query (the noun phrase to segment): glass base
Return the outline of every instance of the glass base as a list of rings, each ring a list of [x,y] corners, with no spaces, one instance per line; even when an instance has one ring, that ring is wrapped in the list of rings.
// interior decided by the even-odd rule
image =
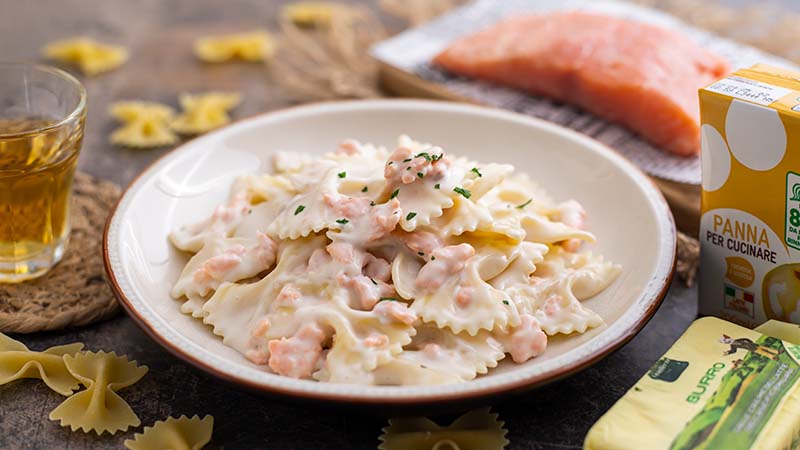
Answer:
[[[45,274],[61,260],[68,245],[68,238],[64,238],[54,245],[49,245],[44,249],[25,259],[19,259],[9,260],[4,258],[0,258],[0,283],[17,283],[33,279],[41,276]]]

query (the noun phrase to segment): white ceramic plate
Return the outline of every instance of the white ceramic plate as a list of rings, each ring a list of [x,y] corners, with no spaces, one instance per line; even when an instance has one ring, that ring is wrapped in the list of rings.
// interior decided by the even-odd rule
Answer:
[[[104,241],[106,268],[116,294],[127,311],[155,340],[179,357],[216,376],[258,390],[308,398],[356,403],[413,404],[473,399],[536,386],[583,369],[631,339],[656,311],[671,279],[675,255],[675,228],[668,206],[650,180],[622,157],[590,138],[540,120],[498,110],[455,103],[406,100],[381,100],[315,104],[252,117],[184,144],[149,167],[127,189],[108,221]],[[185,263],[185,258],[168,244],[166,237],[172,228],[207,217],[216,205],[225,200],[232,180],[238,175],[271,170],[270,155],[279,149],[320,154],[334,149],[339,141],[350,137],[391,147],[402,133],[442,146],[445,150],[486,162],[510,163],[540,182],[556,199],[576,198],[587,209],[590,229],[597,235],[596,250],[623,266],[622,276],[608,289],[585,303],[602,317],[606,324],[581,335],[553,338],[545,354],[520,365],[505,361],[488,375],[460,384],[430,387],[379,387],[312,382],[277,376],[253,364],[212,334],[211,329],[179,311],[180,302],[169,297],[170,289]]]

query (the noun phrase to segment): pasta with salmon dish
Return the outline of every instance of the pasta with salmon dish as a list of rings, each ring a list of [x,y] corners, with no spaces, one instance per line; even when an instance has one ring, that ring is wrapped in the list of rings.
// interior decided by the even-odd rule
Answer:
[[[234,181],[228,199],[201,222],[185,225],[168,235],[175,248],[192,255],[172,288],[172,297],[182,300],[181,310],[211,326],[216,335],[254,364],[278,375],[324,382],[381,385],[425,385],[463,382],[487,373],[506,357],[521,364],[546,352],[549,336],[581,333],[603,324],[602,318],[582,303],[611,285],[623,269],[589,250],[596,237],[588,230],[586,213],[576,199],[557,202],[525,174],[516,173],[511,165],[470,161],[442,148],[401,136],[393,150],[348,139],[322,157],[286,152],[274,154],[272,173],[241,176]]]

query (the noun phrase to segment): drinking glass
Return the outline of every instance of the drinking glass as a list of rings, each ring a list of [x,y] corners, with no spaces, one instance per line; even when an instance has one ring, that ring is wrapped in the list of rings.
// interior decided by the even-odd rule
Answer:
[[[63,71],[55,68],[33,64],[0,62],[0,282],[19,282],[43,275],[61,259],[68,244],[70,229],[69,216],[72,182],[84,132],[86,101],[86,91],[77,79]]]

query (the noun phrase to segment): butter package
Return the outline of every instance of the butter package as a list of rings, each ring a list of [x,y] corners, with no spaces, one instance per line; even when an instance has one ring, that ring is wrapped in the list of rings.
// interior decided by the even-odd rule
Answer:
[[[683,335],[619,401],[591,428],[584,442],[584,450],[779,450],[800,448],[800,346],[717,318],[707,317],[695,321]]]
[[[795,344],[800,344],[800,325],[774,320],[770,320],[755,328],[754,331],[766,335],[770,336]]]
[[[752,328],[770,319],[800,323],[800,182],[800,74],[764,65],[743,69],[699,91],[702,128],[702,191],[700,233],[701,250],[699,312],[703,315],[714,315]]]

